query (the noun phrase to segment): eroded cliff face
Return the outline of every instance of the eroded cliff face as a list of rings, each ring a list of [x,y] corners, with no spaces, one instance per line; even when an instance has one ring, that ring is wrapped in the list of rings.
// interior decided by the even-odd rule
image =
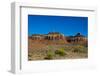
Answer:
[[[48,44],[77,44],[86,45],[86,47],[88,43],[88,39],[84,36],[82,34],[78,33],[76,35],[72,36],[65,36],[62,34],[58,32],[50,32],[47,34],[33,34],[33,35],[29,37],[29,41],[30,40],[35,43]]]
[[[72,58],[72,59],[75,58],[87,58],[88,56],[88,39],[84,36],[79,33],[73,36],[64,36],[63,34],[56,32],[57,33],[52,32],[51,33],[45,34],[33,34],[33,35],[28,37],[28,60],[38,60],[53,59],[65,59],[69,58],[67,59]]]

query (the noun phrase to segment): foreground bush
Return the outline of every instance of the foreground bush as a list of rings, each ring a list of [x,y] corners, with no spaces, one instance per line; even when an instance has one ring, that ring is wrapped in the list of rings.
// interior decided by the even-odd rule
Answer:
[[[65,50],[63,48],[59,48],[61,49],[55,51],[55,54],[57,54],[61,56],[65,56],[66,54]]]
[[[73,48],[73,52],[82,53],[87,53],[88,49],[87,51],[87,48],[81,45],[78,45]]]
[[[28,57],[32,57],[32,53],[28,53]]]
[[[47,55],[44,59],[53,59],[54,55],[54,53],[50,51],[49,52],[48,50]]]
[[[28,60],[32,60],[32,53],[28,53]]]

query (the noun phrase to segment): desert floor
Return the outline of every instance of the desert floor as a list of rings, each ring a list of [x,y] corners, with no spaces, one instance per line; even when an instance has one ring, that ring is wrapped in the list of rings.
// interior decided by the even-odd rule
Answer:
[[[69,44],[50,44],[46,41],[44,41],[48,43],[34,41],[30,40],[29,39],[28,46],[28,59],[29,61],[36,60],[47,60],[62,59],[77,59],[88,58],[88,47],[81,45],[77,45],[73,44],[75,45]]]

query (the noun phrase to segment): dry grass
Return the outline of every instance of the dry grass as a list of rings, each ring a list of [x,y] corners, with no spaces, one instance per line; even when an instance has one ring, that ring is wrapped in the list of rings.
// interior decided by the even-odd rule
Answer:
[[[49,59],[47,60],[56,59],[74,59],[87,58],[88,56],[88,51],[87,47],[86,47],[82,45],[73,45],[67,44],[69,45],[63,44],[57,44],[59,43],[58,41],[56,45],[56,43],[53,42],[53,43],[49,41],[50,42],[44,41],[34,41],[30,39],[29,38],[28,51],[28,60],[42,60]]]

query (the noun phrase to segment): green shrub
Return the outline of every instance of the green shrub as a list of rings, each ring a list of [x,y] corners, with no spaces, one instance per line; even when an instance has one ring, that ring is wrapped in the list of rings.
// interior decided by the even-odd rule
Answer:
[[[32,53],[28,53],[28,57],[32,57]]]
[[[65,50],[63,48],[59,48],[61,49],[55,51],[55,54],[57,54],[61,56],[65,56],[66,54]]]
[[[54,53],[50,51],[49,52],[48,50],[47,55],[44,59],[53,59],[54,55]]]
[[[30,58],[28,58],[28,60],[33,60]]]
[[[78,45],[74,47],[73,52],[82,53],[87,53],[88,49],[87,51],[87,48],[81,45]]]
[[[80,52],[80,49],[78,48],[76,48],[72,51],[75,52]]]

